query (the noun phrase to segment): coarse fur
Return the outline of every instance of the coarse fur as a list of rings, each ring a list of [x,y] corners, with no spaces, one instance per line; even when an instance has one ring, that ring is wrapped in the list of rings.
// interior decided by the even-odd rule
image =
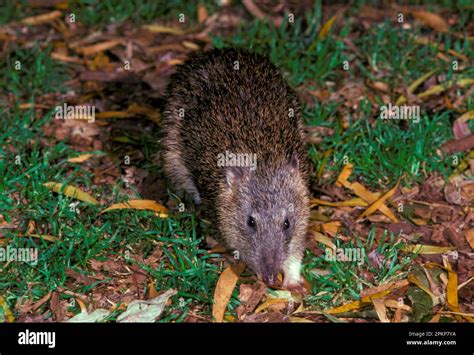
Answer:
[[[266,282],[270,284],[274,283],[279,270],[284,272],[284,285],[289,288],[301,287],[300,267],[304,251],[309,214],[308,163],[303,141],[299,104],[294,93],[284,80],[281,74],[268,58],[248,51],[229,48],[212,50],[194,55],[178,68],[171,78],[167,89],[163,123],[164,169],[176,188],[186,190],[198,204],[202,202],[206,210],[215,221],[220,232],[220,239],[228,249],[232,250]],[[242,166],[221,166],[217,160],[228,152],[235,154],[256,155],[256,167]]]

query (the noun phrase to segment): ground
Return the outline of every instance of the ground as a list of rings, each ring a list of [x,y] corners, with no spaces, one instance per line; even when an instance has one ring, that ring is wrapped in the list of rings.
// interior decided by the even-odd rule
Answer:
[[[473,7],[469,1],[439,2],[443,5],[379,6],[370,1],[358,1],[351,6],[323,4],[318,1],[234,1],[165,2],[34,0],[7,4],[0,7],[0,179],[0,319],[7,321],[64,321],[100,309],[106,310],[103,320],[117,321],[133,300],[161,299],[167,302],[157,316],[160,322],[208,322],[216,319],[231,322],[340,322],[473,321],[474,182],[473,123]],[[214,243],[216,232],[203,211],[193,205],[187,195],[175,194],[162,174],[160,145],[162,97],[170,74],[193,52],[224,46],[238,46],[264,53],[279,67],[301,100],[308,151],[311,161],[311,225],[303,267],[306,295],[263,286],[243,264],[233,265],[233,256]],[[87,106],[96,110],[84,119],[58,119],[57,106]],[[5,255],[10,250],[38,253],[34,262],[19,261]],[[414,108],[406,117],[383,114],[389,105]],[[131,200],[154,200],[133,203],[103,212],[109,206]]]

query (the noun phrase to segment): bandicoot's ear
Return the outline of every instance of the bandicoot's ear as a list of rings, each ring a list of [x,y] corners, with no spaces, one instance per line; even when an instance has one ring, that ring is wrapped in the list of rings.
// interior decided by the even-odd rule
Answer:
[[[289,167],[291,172],[295,174],[299,172],[299,159],[297,153],[294,153],[291,158],[288,164]]]
[[[227,187],[232,188],[239,185],[245,173],[244,170],[246,168],[238,167],[228,167],[227,169],[226,167],[225,175]]]

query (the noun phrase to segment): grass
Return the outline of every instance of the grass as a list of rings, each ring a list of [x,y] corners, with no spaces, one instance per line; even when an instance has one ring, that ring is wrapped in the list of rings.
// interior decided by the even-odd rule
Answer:
[[[154,282],[158,291],[174,288],[179,291],[160,321],[182,321],[193,307],[200,304],[202,314],[209,317],[212,303],[213,290],[222,267],[219,256],[208,252],[203,248],[205,235],[214,233],[192,212],[179,213],[163,220],[146,211],[117,211],[99,215],[102,207],[79,203],[76,210],[70,206],[73,200],[61,194],[55,194],[43,187],[44,182],[55,181],[74,184],[113,202],[121,202],[126,198],[119,193],[125,182],[119,177],[112,186],[93,184],[93,175],[81,166],[68,163],[66,159],[79,153],[61,141],[48,140],[43,133],[43,126],[52,120],[52,112],[38,118],[34,110],[22,110],[15,106],[0,108],[0,175],[0,213],[8,223],[18,223],[18,229],[4,229],[8,245],[15,247],[35,247],[39,249],[39,263],[34,267],[26,263],[0,264],[0,292],[13,307],[24,294],[36,301],[67,282],[66,270],[70,268],[90,275],[90,261],[118,258],[128,266],[138,262],[126,255],[143,254],[145,259],[158,244],[164,252],[158,268],[140,265]],[[448,64],[436,59],[434,48],[415,44],[407,33],[386,22],[379,25],[354,42],[365,58],[356,57],[342,41],[351,30],[350,23],[337,32],[333,30],[322,41],[317,38],[322,23],[320,2],[316,2],[312,11],[303,18],[277,28],[265,21],[256,20],[244,26],[234,36],[212,38],[215,46],[245,46],[267,54],[283,71],[294,88],[322,89],[345,78],[383,80],[391,85],[392,90],[407,85],[431,69],[437,68],[449,78],[453,73]],[[353,175],[375,189],[390,187],[402,176],[402,183],[407,186],[423,181],[430,172],[441,172],[446,178],[452,171],[450,160],[437,156],[436,148],[452,137],[451,126],[456,114],[448,111],[433,113],[423,112],[419,123],[375,120],[379,113],[365,96],[359,110],[360,118],[350,117],[348,127],[343,130],[340,117],[341,102],[319,102],[303,107],[305,122],[311,126],[322,125],[334,130],[334,135],[308,147],[316,171],[323,169],[332,173],[333,180],[342,167],[345,155],[355,166]],[[305,259],[305,274],[312,285],[313,293],[305,300],[312,306],[323,308],[358,299],[361,290],[399,277],[406,269],[410,260],[400,255],[400,244],[394,243],[396,236],[388,235],[376,245],[372,231],[365,244],[358,239],[351,244],[336,244],[340,247],[357,247],[366,250],[364,264],[359,268],[354,268],[352,263],[326,260],[307,253]],[[68,67],[50,59],[50,49],[36,46],[27,50],[18,48],[0,66],[0,92],[11,93],[19,102],[35,101],[43,94],[67,90]],[[135,24],[173,17],[182,11],[195,21],[197,4],[190,2],[95,1],[81,0],[70,3],[71,10],[78,14],[77,20],[87,25],[102,26],[112,22],[131,21]],[[156,146],[151,135],[135,139],[145,158],[136,165],[145,170],[161,173],[152,160]],[[22,3],[4,5],[0,14],[0,24],[35,14],[38,10],[31,11]],[[438,42],[472,57],[472,48],[467,41],[445,36]],[[36,238],[22,236],[30,221],[34,221],[40,234],[50,234],[60,239],[53,243]],[[367,258],[367,254],[374,248],[390,262],[375,270]],[[317,268],[330,270],[331,276],[318,276],[310,271]],[[348,74],[342,70],[341,63],[345,60],[354,62]],[[229,306],[232,312],[238,305],[236,288]],[[363,271],[375,275],[370,283],[359,276]],[[79,286],[74,291],[80,293],[90,292],[91,286]],[[466,103],[467,109],[474,110],[474,102],[471,96]],[[217,5],[210,1],[204,4],[211,10]],[[75,303],[69,310],[79,313],[79,307]],[[23,65],[19,71],[14,68],[17,60]],[[471,68],[463,74],[472,77],[474,72]],[[114,281],[107,279],[93,286]],[[333,298],[336,293],[339,297],[334,304]],[[121,135],[134,140],[128,133]],[[115,319],[117,312],[109,317]]]
[[[185,19],[184,23],[191,24],[197,24],[197,14],[198,4],[202,4],[209,12],[213,12],[217,10],[218,6],[216,1],[206,0],[197,2],[177,0],[159,0],[155,1],[137,0],[124,1],[122,0],[73,0],[68,3],[67,8],[60,7],[61,10],[65,10],[69,14],[75,14],[75,21],[80,22],[88,26],[104,27],[109,24],[129,21],[136,25],[155,21],[158,19],[163,20],[178,20],[179,15],[184,14]],[[10,2],[4,5],[0,14],[0,25],[19,20],[29,16],[34,16],[44,12],[43,9],[28,7],[26,0],[22,0],[15,2]]]
[[[355,236],[354,240],[343,242],[335,236],[335,247],[342,249],[356,249],[362,253],[363,259],[359,266],[358,261],[351,261],[333,260],[326,258],[324,253],[322,257],[316,258],[307,250],[304,265],[304,275],[312,286],[312,292],[306,299],[308,306],[320,309],[325,309],[359,299],[360,292],[366,289],[373,288],[377,285],[397,280],[407,275],[409,265],[413,258],[410,254],[402,256],[400,250],[403,246],[392,233],[385,232],[378,243],[375,243],[375,229],[371,229],[364,243],[359,236]],[[371,252],[382,260],[379,268],[368,256]],[[315,270],[328,270],[328,275],[322,275]],[[372,280],[368,280],[364,275],[371,275]],[[325,250],[325,246],[320,244],[321,249]]]
[[[321,6],[316,2],[312,12],[307,13],[305,17],[296,19],[294,23],[289,23],[287,17],[278,28],[265,21],[257,20],[242,26],[238,33],[228,38],[213,37],[213,45],[218,48],[228,46],[244,47],[268,55],[275,64],[286,73],[291,84],[296,87],[304,83],[315,81],[322,84],[326,80],[333,80],[336,76],[335,70],[344,59],[343,54],[344,45],[342,40],[329,36],[322,40],[317,39],[318,33],[321,26]],[[340,35],[345,36],[348,29],[343,29]]]

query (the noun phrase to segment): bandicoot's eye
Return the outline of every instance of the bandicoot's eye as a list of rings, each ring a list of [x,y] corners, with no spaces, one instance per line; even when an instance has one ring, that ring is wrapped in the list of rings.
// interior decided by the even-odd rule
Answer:
[[[287,218],[284,222],[283,228],[284,230],[288,230],[290,226],[290,223],[288,219]]]
[[[255,229],[256,229],[256,223],[255,219],[251,216],[249,216],[247,222],[247,224],[250,228]]]

